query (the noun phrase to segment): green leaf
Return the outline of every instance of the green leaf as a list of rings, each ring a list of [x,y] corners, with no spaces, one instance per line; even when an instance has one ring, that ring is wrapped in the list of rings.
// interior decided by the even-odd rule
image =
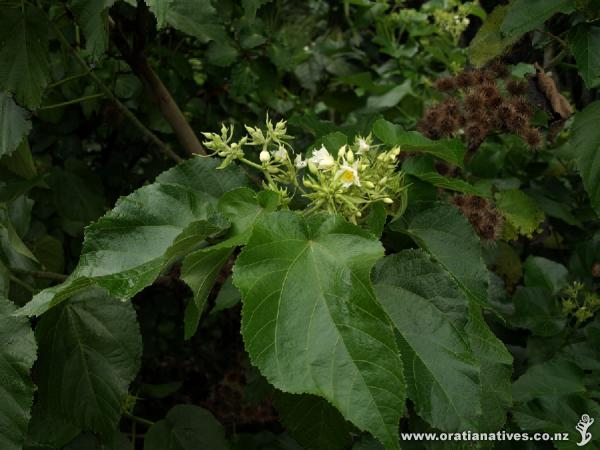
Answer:
[[[479,387],[479,367],[470,348],[464,330],[468,315],[468,300],[447,272],[437,264],[423,250],[406,250],[379,261],[373,275],[373,283],[377,297],[392,320],[398,332],[404,367],[411,367],[406,373],[409,398],[413,401],[418,414],[434,427],[446,431],[454,431],[477,428],[478,417],[481,413],[481,397]]]
[[[488,16],[469,45],[469,58],[472,64],[479,68],[489,61],[504,53],[508,48],[518,40],[519,36],[515,35],[503,36],[500,31],[501,26],[509,9],[509,5],[502,5],[496,7]]]
[[[257,10],[266,4],[273,0],[242,0],[242,5],[245,11],[245,17],[250,20],[254,20]]]
[[[264,191],[257,193],[247,188],[238,188],[224,194],[219,200],[217,207],[218,211],[231,222],[231,227],[225,240],[211,247],[203,248],[191,253],[184,258],[181,273],[182,278],[191,288],[194,294],[193,301],[188,304],[185,311],[184,324],[184,335],[187,340],[195,334],[207,298],[220,271],[231,255],[235,247],[246,243],[257,219],[267,212],[274,211],[279,201],[279,196],[273,191]]]
[[[406,79],[403,83],[394,87],[384,94],[378,95],[372,95],[368,97],[365,109],[366,112],[372,113],[391,108],[395,106],[405,97],[413,92],[412,87],[412,83],[410,79]]]
[[[582,393],[586,391],[583,381],[583,371],[572,363],[565,360],[558,359],[554,359],[544,363],[532,366],[513,384],[513,395],[515,402],[526,402],[536,398],[549,395],[552,396],[565,395],[575,393]]]
[[[184,259],[181,273],[181,277],[192,290],[193,297],[186,307],[184,318],[184,338],[189,339],[194,335],[197,329],[206,301],[221,270],[232,254],[234,250],[228,248],[213,250],[210,249],[206,250],[200,250],[190,254]]]
[[[43,13],[33,6],[27,5],[23,14],[19,8],[10,8],[4,7],[0,16],[0,89],[13,93],[18,103],[30,108],[37,108],[41,103],[44,90],[50,78],[50,73],[48,59],[48,26]]]
[[[265,215],[255,226],[249,242],[240,255],[234,268],[234,283],[241,290],[243,299],[242,330],[246,348],[253,363],[276,388],[289,393],[306,393],[321,396],[333,404],[345,418],[363,430],[369,431],[391,449],[398,449],[398,422],[404,411],[405,391],[401,360],[390,321],[375,298],[369,279],[370,270],[375,261],[383,255],[383,249],[377,240],[364,231],[335,216],[318,215],[308,218],[288,211]]]
[[[39,391],[39,401],[42,407],[51,413],[87,430],[108,434],[116,427],[121,413],[121,406],[127,395],[129,385],[139,370],[142,349],[141,338],[135,312],[131,304],[121,302],[98,290],[92,290],[72,298],[43,316],[36,328],[36,336],[40,346],[40,356],[36,369]]]
[[[13,153],[19,146],[23,142],[25,137],[29,134],[32,126],[27,113],[24,109],[15,104],[12,98],[0,91],[0,157]]]
[[[561,332],[565,325],[565,319],[556,300],[552,296],[548,290],[544,288],[532,287],[527,287],[518,289],[513,298],[513,302],[515,306],[515,312],[514,316],[510,318],[510,323],[518,327],[529,329],[536,335],[549,337],[557,334]]]
[[[457,140],[444,140],[434,141],[427,138],[415,131],[405,131],[402,126],[391,123],[384,119],[378,119],[373,126],[373,132],[375,136],[383,142],[391,146],[400,146],[402,151],[413,152],[424,152],[455,165],[462,167],[464,166],[464,157],[465,149],[464,144]]]
[[[0,390],[0,447],[4,450],[22,450],[30,418],[30,411],[33,400],[34,386],[30,378],[29,373],[36,358],[36,343],[31,329],[28,320],[11,316],[16,307],[8,300],[0,295],[0,379],[2,383]]]
[[[35,165],[27,139],[24,139],[15,151],[1,159],[0,163],[13,173],[25,179],[30,180],[37,176],[37,169]]]
[[[458,284],[467,294],[471,298],[483,305],[487,304],[487,294],[489,274],[483,260],[480,241],[468,221],[455,207],[445,204],[435,204],[431,208],[406,214],[399,220],[391,224],[392,229],[408,234],[417,244],[436,259],[452,276]]]
[[[228,450],[229,446],[225,438],[225,431],[223,427],[210,412],[201,407],[190,405],[177,405],[170,410],[164,419],[157,422],[146,433],[144,441],[144,450]]]
[[[210,194],[218,194],[236,187],[243,178],[233,174],[235,167],[218,172],[222,175],[218,183],[213,181],[215,176],[202,178],[202,174],[214,169],[214,161],[207,158],[194,158],[158,177],[155,183],[141,188],[128,196],[120,199],[114,209],[86,229],[85,239],[79,264],[64,283],[47,289],[38,294],[20,310],[19,314],[38,315],[77,292],[91,285],[96,285],[107,289],[112,295],[121,299],[128,299],[153,282],[162,271],[176,259],[196,249],[205,239],[226,229],[230,225],[216,210],[217,198]],[[241,217],[240,221],[250,219]],[[203,192],[205,185],[208,192]]]
[[[76,20],[81,27],[86,41],[86,50],[91,54],[93,58],[97,58],[105,53],[108,47],[108,9],[114,4],[116,0],[70,0],[70,7],[74,15]]]
[[[220,22],[215,9],[209,0],[178,0],[173,2],[167,13],[167,19],[168,24],[179,30],[204,42],[211,40],[220,40],[226,38],[226,34],[223,26]]]
[[[503,343],[492,332],[485,321],[480,307],[471,302],[469,306],[469,320],[465,329],[470,347],[480,367],[480,383],[482,414],[479,420],[479,430],[493,432],[503,427],[506,421],[507,411],[512,405],[511,380],[513,358]]]
[[[514,0],[509,4],[509,9],[500,28],[503,34],[510,36],[520,36],[543,25],[546,20],[558,13],[569,14],[575,10],[575,2],[572,0]]]
[[[221,67],[226,67],[230,66],[235,62],[239,55],[238,51],[233,44],[225,40],[221,40],[217,41],[214,41],[210,43],[206,54],[207,60],[210,64]]]
[[[577,28],[573,37],[570,41],[571,49],[577,64],[579,72],[589,90],[590,89],[600,86],[600,26],[595,26],[587,24],[580,24]]]
[[[229,277],[223,284],[220,289],[218,294],[215,300],[215,305],[209,314],[215,314],[219,312],[233,307],[240,303],[241,297],[239,290],[233,285],[232,277]]]
[[[527,287],[538,287],[547,289],[553,295],[558,293],[568,283],[568,270],[561,264],[542,257],[529,256],[524,265],[524,282]]]
[[[293,437],[302,445],[308,449],[319,450],[323,449],[332,450],[342,450],[348,448],[352,441],[350,434],[352,428],[334,407],[325,400],[319,397],[311,395],[296,395],[281,393],[277,393],[274,400],[276,408],[283,424]]]
[[[81,228],[89,223],[98,219],[105,211],[105,200],[102,191],[102,184],[100,179],[92,172],[87,168],[77,166],[78,162],[73,162],[73,167],[69,167],[65,170],[58,167],[53,167],[51,174],[48,180],[52,191],[52,195],[55,208],[65,222],[72,223],[79,223]]]
[[[590,104],[583,110],[577,113],[574,121],[569,142],[569,146],[573,149],[575,160],[581,176],[585,188],[591,200],[591,204],[598,214],[600,214],[600,127],[598,127],[598,117],[600,117],[600,100]]]
[[[26,448],[61,448],[73,440],[81,431],[79,428],[60,417],[56,416],[41,408],[38,401],[33,407],[26,438]],[[51,434],[47,430],[52,430]]]
[[[144,0],[146,4],[150,10],[155,16],[157,21],[157,26],[160,30],[166,23],[169,10],[174,0]]]
[[[0,240],[3,240],[11,246],[13,250],[33,261],[38,262],[35,256],[19,236],[10,220],[8,212],[3,205],[0,204]]]
[[[415,177],[436,187],[458,192],[484,197],[488,197],[490,196],[486,189],[477,187],[463,180],[445,177],[436,172],[426,172],[412,173],[411,170],[406,170],[405,172]]]
[[[504,230],[505,237],[510,240],[516,239],[518,234],[524,235],[528,237],[532,237],[533,233],[537,230],[545,218],[544,214],[536,204],[534,200],[521,190],[516,189],[498,192],[496,195],[496,208],[500,211],[507,222],[511,227]]]

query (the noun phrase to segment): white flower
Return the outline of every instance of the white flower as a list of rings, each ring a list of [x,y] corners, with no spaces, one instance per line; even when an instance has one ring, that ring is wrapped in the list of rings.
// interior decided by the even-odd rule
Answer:
[[[294,163],[297,169],[305,168],[307,166],[307,162],[306,160],[302,160],[302,158],[300,154],[298,154],[295,159]]]
[[[358,154],[362,154],[369,151],[370,147],[370,146],[364,138],[359,138],[358,141]]]
[[[342,185],[347,188],[353,185],[361,186],[358,171],[358,164],[356,161],[352,166],[345,160],[336,174],[336,178],[338,178],[342,181]]]
[[[279,146],[278,150],[274,152],[273,157],[278,161],[283,161],[287,160],[288,156],[287,150],[282,146]]]
[[[269,152],[265,150],[262,150],[259,156],[260,161],[264,163],[268,162],[271,158],[271,156]]]
[[[328,152],[326,148],[322,145],[319,150],[313,150],[313,155],[310,159],[310,163],[311,162],[316,165],[319,169],[323,170],[327,170],[331,168],[335,165],[335,161],[332,155]]]

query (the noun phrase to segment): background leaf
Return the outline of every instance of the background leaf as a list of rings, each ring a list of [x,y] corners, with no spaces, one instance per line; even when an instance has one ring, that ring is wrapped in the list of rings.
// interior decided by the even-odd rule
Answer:
[[[164,419],[154,424],[145,435],[144,444],[144,450],[228,450],[229,446],[225,438],[225,430],[209,411],[193,405],[177,405],[170,410]]]
[[[19,8],[4,8],[0,17],[0,88],[13,93],[18,103],[29,108],[37,108],[41,103],[43,92],[50,78],[48,59],[48,26],[43,13],[29,4],[22,13]]]
[[[591,204],[600,215],[600,127],[597,126],[597,119],[600,114],[600,100],[590,104],[583,110],[577,113],[573,124],[571,137],[568,143],[572,156],[574,157],[586,190],[591,200]]]
[[[501,26],[502,33],[509,36],[519,36],[540,26],[547,20],[555,14],[560,13],[571,13],[575,8],[575,0],[514,0],[509,4],[509,9]]]
[[[591,89],[600,86],[600,26],[596,26],[585,24],[581,24],[577,28],[573,37],[570,41],[572,53],[577,63],[578,69],[588,89]]]
[[[23,141],[24,137],[28,135],[31,129],[31,123],[28,118],[26,111],[14,103],[13,99],[4,93],[0,91],[0,157],[13,153]]]
[[[52,414],[86,430],[109,434],[116,426],[120,416],[122,404],[127,394],[129,385],[139,370],[142,349],[141,338],[135,312],[131,304],[119,301],[98,290],[92,290],[74,297],[48,313],[42,318],[36,328],[36,337],[40,346],[40,355],[35,373],[39,391],[40,406]]]
[[[351,442],[350,432],[352,428],[335,408],[325,400],[319,397],[311,395],[296,395],[281,393],[277,393],[275,399],[275,405],[283,423],[297,441],[308,449],[320,450],[322,449],[335,450],[347,449]]]
[[[36,358],[36,352],[37,348],[33,333],[27,319],[11,316],[16,308],[13,303],[0,295],[0,378],[2,382],[2,389],[0,389],[0,447],[4,450],[21,450],[24,443],[30,417],[30,411],[33,400],[34,386],[30,378],[29,373]]]

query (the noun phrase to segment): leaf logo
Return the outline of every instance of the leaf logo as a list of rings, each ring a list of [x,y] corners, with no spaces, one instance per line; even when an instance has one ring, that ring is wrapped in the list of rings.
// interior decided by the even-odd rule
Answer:
[[[581,446],[586,445],[590,441],[592,437],[591,433],[587,431],[589,427],[593,424],[594,420],[587,414],[583,414],[580,420],[574,428],[581,434],[581,441],[576,445]]]

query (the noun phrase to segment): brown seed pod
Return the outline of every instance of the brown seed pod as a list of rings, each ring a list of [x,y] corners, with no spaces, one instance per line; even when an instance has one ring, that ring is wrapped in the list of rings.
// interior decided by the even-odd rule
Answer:
[[[457,99],[453,97],[448,97],[439,105],[441,110],[444,114],[454,116],[460,113],[460,108]]]
[[[469,71],[463,71],[457,75],[455,81],[457,86],[463,89],[474,85],[478,82],[473,72]]]
[[[465,111],[469,113],[478,112],[484,105],[485,99],[479,91],[473,91],[466,95],[463,103]]]
[[[520,134],[528,146],[534,149],[541,147],[543,141],[542,136],[540,132],[537,128],[525,128]]]
[[[502,61],[496,60],[489,65],[489,69],[494,72],[497,78],[504,78],[508,76],[509,75],[509,71],[506,65],[501,62]]]
[[[525,97],[515,97],[510,102],[518,113],[522,114],[528,117],[532,116],[533,110],[532,106]]]
[[[444,77],[444,78],[437,79],[435,83],[435,87],[438,91],[443,92],[448,92],[454,90],[456,87],[455,81],[453,77]]]
[[[506,84],[506,89],[511,95],[516,96],[520,96],[524,95],[527,91],[527,83],[521,81],[515,80],[509,80]]]
[[[529,120],[525,115],[515,112],[515,114],[508,116],[506,120],[506,124],[509,129],[514,132],[519,132],[522,128],[527,128],[529,124]]]

